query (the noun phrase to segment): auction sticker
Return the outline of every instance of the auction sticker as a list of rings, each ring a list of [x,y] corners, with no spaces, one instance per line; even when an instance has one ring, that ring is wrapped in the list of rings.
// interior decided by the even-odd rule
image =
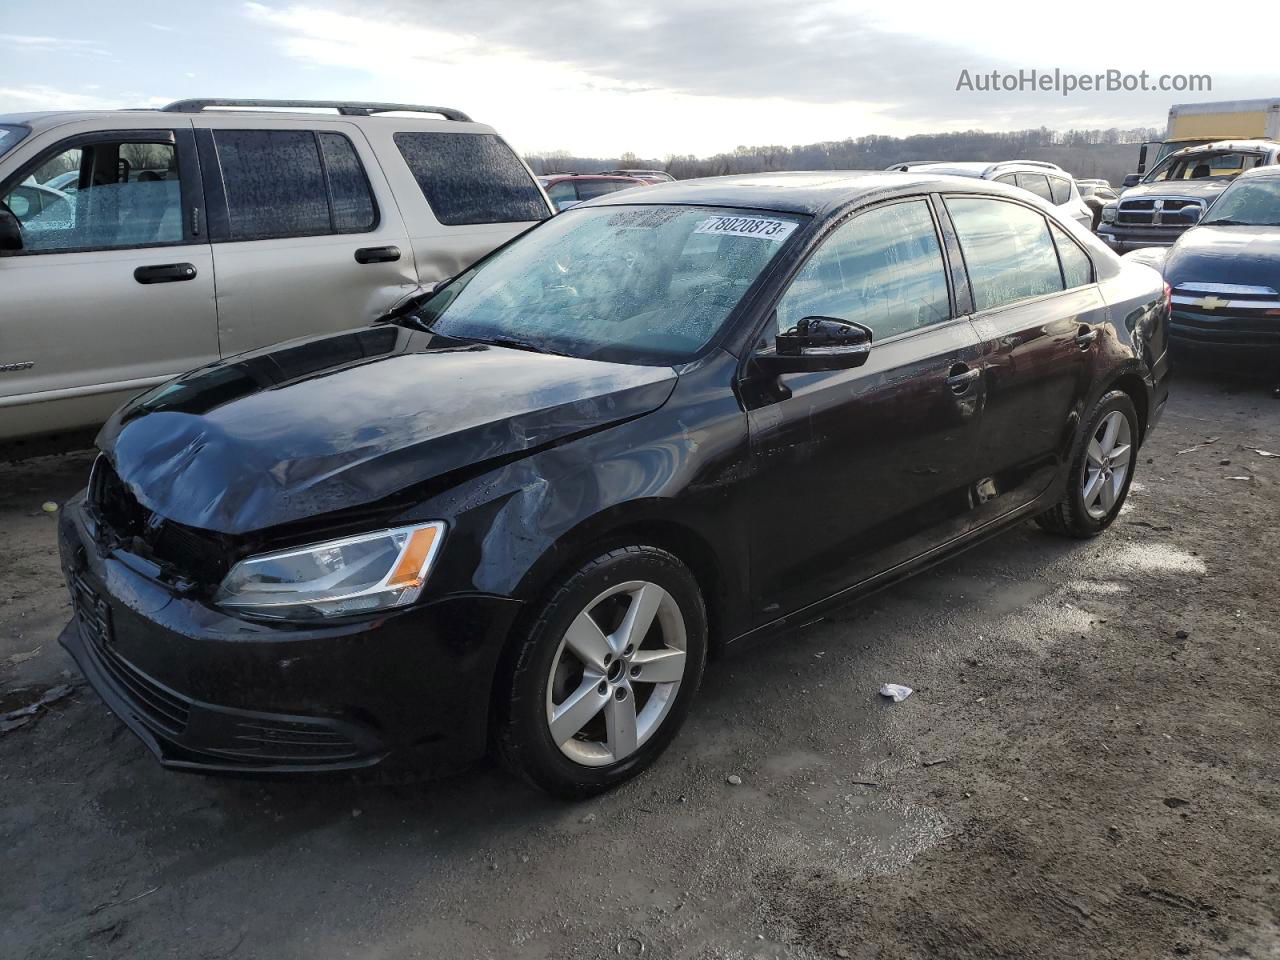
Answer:
[[[731,216],[717,216],[707,219],[695,229],[694,234],[708,234],[726,236],[752,237],[778,243],[782,242],[793,232],[797,225],[795,221],[790,221],[753,217]]]

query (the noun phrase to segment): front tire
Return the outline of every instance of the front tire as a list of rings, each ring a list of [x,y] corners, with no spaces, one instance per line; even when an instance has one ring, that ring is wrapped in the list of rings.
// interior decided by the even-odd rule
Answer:
[[[1120,513],[1128,494],[1136,462],[1139,431],[1137,415],[1132,399],[1123,390],[1113,390],[1101,397],[1087,416],[1072,452],[1067,492],[1062,501],[1035,519],[1042,528],[1056,534],[1078,538],[1093,538],[1109,527]]]
[[[514,653],[511,667],[497,693],[497,746],[504,765],[534,785],[560,798],[579,799],[600,793],[638,774],[662,753],[684,721],[702,677],[707,651],[707,621],[703,599],[694,576],[676,556],[654,546],[632,545],[602,554],[563,580],[544,604]]]

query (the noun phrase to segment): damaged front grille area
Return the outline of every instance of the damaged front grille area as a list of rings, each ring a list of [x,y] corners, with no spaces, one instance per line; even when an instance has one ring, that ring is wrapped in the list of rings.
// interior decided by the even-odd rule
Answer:
[[[88,504],[103,528],[105,539],[121,545],[155,563],[175,580],[187,580],[210,587],[219,584],[230,568],[231,547],[218,535],[186,526],[164,518],[145,508],[122,481],[107,458],[101,454],[95,462],[90,480]]]

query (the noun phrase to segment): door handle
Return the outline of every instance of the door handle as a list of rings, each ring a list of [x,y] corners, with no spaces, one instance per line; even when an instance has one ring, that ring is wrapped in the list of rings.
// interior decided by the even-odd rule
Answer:
[[[963,364],[957,364],[951,368],[951,373],[946,379],[946,384],[957,396],[967,392],[971,384],[981,376],[981,368],[970,368]]]
[[[353,255],[357,263],[366,264],[398,261],[401,256],[401,251],[397,246],[390,245],[386,246],[358,248]]]
[[[149,265],[137,267],[133,274],[135,280],[141,284],[149,284],[188,281],[194,279],[197,275],[197,271],[194,265],[190,263],[174,263],[170,264]]]
[[[1082,350],[1086,349],[1094,343],[1098,336],[1098,330],[1085,327],[1082,327],[1076,336],[1075,341]]]

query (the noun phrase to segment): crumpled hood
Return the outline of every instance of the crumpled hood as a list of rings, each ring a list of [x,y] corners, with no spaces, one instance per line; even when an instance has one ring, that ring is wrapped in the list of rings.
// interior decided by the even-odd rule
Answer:
[[[377,501],[412,485],[498,458],[526,454],[561,440],[650,412],[665,403],[677,378],[672,368],[625,365],[470,344],[388,324],[280,345],[201,368],[141,396],[117,412],[101,431],[97,442],[140,503],[158,515],[196,528],[239,534]]]
[[[1183,197],[1203,199],[1210,203],[1228,187],[1232,181],[1224,179],[1220,180],[1196,180],[1164,181],[1148,184],[1140,184],[1124,190],[1120,198],[1121,202],[1138,198]]]
[[[1175,287],[1184,282],[1210,282],[1262,286],[1280,290],[1280,227],[1216,226],[1206,225],[1193,228],[1183,235],[1167,255],[1164,271],[1166,281]]]

